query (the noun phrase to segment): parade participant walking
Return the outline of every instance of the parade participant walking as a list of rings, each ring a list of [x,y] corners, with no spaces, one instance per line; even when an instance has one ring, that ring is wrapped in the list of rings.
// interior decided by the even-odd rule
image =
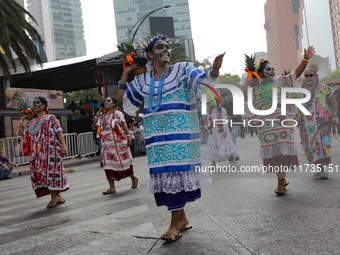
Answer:
[[[25,114],[21,117],[19,125],[20,128],[19,135],[28,134],[29,140],[25,142],[30,144],[29,145],[30,171],[32,186],[36,194],[37,198],[50,194],[52,200],[48,203],[47,208],[51,208],[66,202],[60,193],[69,189],[69,187],[62,161],[62,157],[67,154],[67,149],[64,138],[62,133],[62,129],[57,119],[54,115],[49,114],[47,100],[43,97],[36,97],[33,102],[33,111],[36,113],[37,117],[30,121],[26,125],[22,122],[27,118],[27,114]]]
[[[202,153],[202,158],[212,161],[213,166],[216,166],[216,162],[223,162],[227,160],[227,159],[233,163],[231,164],[236,164],[236,160],[239,156],[236,150],[236,148],[232,140],[231,135],[228,124],[216,124],[214,127],[214,120],[227,120],[228,118],[227,111],[217,103],[217,105],[211,100],[212,105],[209,111],[207,120],[208,122],[209,134],[208,141]],[[215,101],[218,102],[218,100]]]
[[[224,94],[225,102],[222,106],[226,109],[228,116],[229,125],[233,142],[236,147],[236,141],[239,129],[239,126],[242,121],[242,116],[240,115],[234,115],[233,105],[232,96],[230,92],[227,92]]]
[[[132,185],[131,188],[137,188],[138,184],[138,178],[134,175],[131,152],[129,148],[132,144],[131,136],[130,136],[123,113],[117,109],[118,104],[115,98],[107,97],[105,104],[105,108],[107,111],[104,116],[100,120],[100,138],[103,164],[106,176],[109,183],[110,188],[102,193],[104,195],[116,193],[115,182],[125,178],[130,177],[132,181]]]
[[[119,83],[118,99],[123,101],[124,110],[131,114],[135,113],[144,101],[144,129],[148,162],[150,170],[150,176],[148,186],[148,192],[153,193],[158,206],[166,205],[171,213],[171,221],[168,231],[160,237],[165,241],[174,241],[182,236],[180,232],[191,228],[184,209],[186,203],[195,200],[201,196],[201,181],[199,177],[199,171],[194,170],[201,166],[200,151],[199,123],[197,114],[196,93],[203,80],[207,78],[209,82],[218,77],[224,54],[217,56],[214,61],[213,68],[210,72],[204,72],[193,67],[192,63],[178,63],[169,66],[170,58],[169,46],[163,34],[149,40],[144,51],[144,55],[148,60],[146,73],[137,75],[131,83],[127,84],[128,74],[134,69],[141,68],[136,64],[126,67]]]
[[[289,168],[298,164],[297,150],[294,139],[294,128],[281,125],[282,121],[289,119],[294,119],[295,115],[295,109],[289,105],[287,105],[287,116],[281,115],[281,105],[279,102],[273,114],[257,116],[257,119],[263,120],[263,124],[259,129],[259,135],[258,135],[261,145],[260,155],[263,160],[263,165],[267,167],[287,167]],[[251,71],[252,66],[247,66],[246,71],[250,72],[251,76],[247,81],[251,81],[254,72],[260,79],[254,79],[254,83],[249,83],[253,88],[253,105],[258,110],[266,110],[272,108],[272,91],[274,87],[278,88],[278,102],[281,100],[280,91],[282,87],[293,87],[295,79],[299,77],[304,71],[309,60],[314,54],[314,47],[311,46],[304,50],[304,57],[302,62],[293,72],[286,76],[281,75],[275,78],[275,74],[274,67],[265,59],[261,59],[257,66],[255,72]],[[275,191],[276,195],[285,195],[285,188],[288,184],[285,178],[285,171],[277,171],[278,185]],[[242,89],[246,99],[247,97],[247,85],[246,83]],[[267,119],[279,120],[277,121],[264,121]]]
[[[299,128],[301,140],[308,163],[313,164],[317,166],[317,172],[313,174],[316,177],[320,177],[324,179],[328,179],[328,174],[325,168],[331,163],[331,143],[332,139],[331,126],[335,126],[338,124],[337,107],[337,103],[331,90],[326,84],[320,84],[316,70],[309,68],[305,71],[304,75],[302,87],[309,90],[311,93],[311,99],[306,103],[304,105],[311,114],[309,117],[300,112],[298,114],[297,119],[299,124]]]

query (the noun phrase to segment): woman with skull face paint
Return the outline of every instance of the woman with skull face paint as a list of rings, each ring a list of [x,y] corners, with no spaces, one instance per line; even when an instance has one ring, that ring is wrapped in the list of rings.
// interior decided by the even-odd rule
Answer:
[[[274,87],[278,89],[277,92],[278,104],[273,114],[257,116],[257,119],[263,120],[263,124],[259,129],[259,133],[258,135],[261,145],[260,155],[263,160],[263,166],[270,167],[282,167],[289,168],[298,164],[297,150],[294,139],[294,128],[290,127],[281,125],[282,121],[289,119],[294,119],[296,109],[287,104],[287,115],[281,115],[281,88],[286,87],[293,87],[295,79],[299,77],[304,71],[309,60],[315,52],[314,47],[310,46],[304,50],[304,58],[300,65],[291,73],[286,76],[281,75],[275,78],[275,72],[273,66],[265,59],[260,59],[260,61],[256,67],[255,73],[261,79],[254,79],[254,82],[249,84],[253,87],[253,105],[256,110],[269,110],[272,106],[272,91]],[[277,171],[278,184],[275,193],[278,195],[284,195],[286,190],[285,188],[288,184],[285,178],[285,171]],[[242,89],[246,100],[248,86],[246,83]],[[276,120],[278,121],[265,121],[266,119]]]
[[[204,72],[196,68],[190,63],[176,63],[170,67],[170,51],[166,39],[162,34],[151,39],[144,50],[144,55],[148,60],[146,73],[138,75],[131,83],[127,84],[128,73],[138,67],[136,63],[125,69],[119,83],[118,100],[123,102],[124,110],[130,114],[135,113],[144,101],[144,131],[150,176],[148,186],[148,193],[153,193],[156,201],[157,206],[166,205],[171,213],[171,221],[168,231],[160,237],[165,241],[174,241],[182,236],[180,232],[192,228],[183,208],[187,202],[194,201],[201,196],[201,186],[204,179],[209,182],[209,177],[200,178],[201,173],[197,171],[201,166],[199,128],[199,124],[197,115],[196,94],[203,80],[207,79],[207,83],[211,82],[218,77],[224,54],[217,56],[214,61],[213,68],[210,72]]]
[[[308,163],[313,164],[317,166],[317,171],[314,175],[314,177],[319,177],[324,179],[328,179],[328,173],[325,171],[327,166],[331,163],[331,125],[336,126],[338,121],[337,112],[337,103],[331,90],[327,85],[319,83],[318,75],[314,69],[309,68],[305,71],[304,75],[302,87],[309,90],[311,93],[311,99],[306,103],[304,105],[311,114],[310,116],[305,115],[301,112],[299,112],[297,118],[299,125],[300,136],[304,150]]]
[[[132,181],[132,185],[131,188],[137,188],[138,184],[138,178],[134,175],[132,161],[132,155],[129,147],[133,144],[126,123],[123,113],[116,109],[118,105],[116,99],[108,97],[104,105],[107,112],[100,120],[100,136],[102,159],[106,177],[109,183],[110,188],[102,193],[104,195],[116,193],[115,182],[125,178],[130,177]]]
[[[36,97],[33,102],[33,110],[37,117],[30,121],[25,126],[23,122],[27,117],[26,113],[20,120],[20,135],[28,133],[29,135],[29,146],[30,170],[32,186],[36,194],[37,198],[50,194],[51,196],[51,200],[47,206],[47,208],[51,208],[66,202],[60,193],[69,189],[69,187],[62,161],[62,157],[67,154],[67,149],[60,124],[55,116],[50,114],[47,108],[47,100],[43,97]]]

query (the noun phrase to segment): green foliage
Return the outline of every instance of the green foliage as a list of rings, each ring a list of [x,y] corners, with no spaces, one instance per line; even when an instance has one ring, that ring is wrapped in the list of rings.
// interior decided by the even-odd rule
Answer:
[[[328,83],[333,81],[336,82],[340,82],[340,71],[339,69],[335,69],[337,70],[332,71],[329,76],[328,76],[321,82],[325,83]]]
[[[97,88],[91,88],[93,89],[82,90],[70,92],[64,93],[64,97],[66,98],[68,104],[69,104],[73,101],[81,101],[84,103],[85,103],[88,96],[91,96],[92,99],[98,100],[97,96],[98,94]]]
[[[240,86],[241,79],[239,75],[235,74],[237,75],[232,75],[229,73],[225,73],[224,75],[220,75],[218,79],[221,84],[232,84],[238,86]]]
[[[42,62],[36,47],[33,41],[41,43],[41,37],[35,28],[29,24],[25,18],[25,14],[35,22],[36,22],[31,14],[22,7],[14,0],[0,0],[0,45],[6,54],[0,54],[0,68],[6,78],[10,78],[9,70],[13,67],[15,71],[17,66],[12,51],[18,56],[18,60],[22,65],[27,73],[30,73],[30,60],[34,59],[41,64]]]
[[[171,64],[174,64],[180,62],[184,62],[188,61],[188,57],[185,55],[184,50],[185,48],[182,46],[178,46],[178,44],[176,40],[171,40],[173,41],[168,40],[168,42],[170,50],[171,55],[170,56],[170,60]],[[148,35],[145,39],[145,40],[140,42],[139,47],[143,50],[146,46],[147,43],[150,39],[154,37],[154,35]]]
[[[119,45],[117,45],[118,50],[124,55],[120,56],[125,59],[125,56],[131,54],[133,52],[137,54],[135,55],[142,56],[143,56],[143,50],[140,46],[139,44],[138,44],[134,46],[131,41],[127,42],[123,42]]]
[[[204,71],[210,71],[212,68],[212,63],[210,63],[208,59],[204,59],[202,62],[198,61],[194,61],[194,66]]]
[[[244,54],[245,56],[245,67],[249,69],[251,71],[255,71],[256,62],[255,61],[255,55],[250,55],[250,56],[246,54]]]
[[[21,110],[30,109],[31,107],[31,103],[30,103],[28,98],[23,98],[20,96],[14,96],[13,98],[16,104],[19,108],[19,110]]]
[[[286,76],[290,74],[292,72],[290,70],[286,71],[288,70],[284,70],[284,73],[282,75]]]

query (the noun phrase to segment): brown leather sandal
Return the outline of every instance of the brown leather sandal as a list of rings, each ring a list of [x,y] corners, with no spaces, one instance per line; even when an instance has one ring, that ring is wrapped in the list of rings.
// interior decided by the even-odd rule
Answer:
[[[109,194],[116,193],[116,190],[111,191],[113,190],[108,190],[101,193],[104,195],[108,195]]]
[[[275,194],[279,196],[286,194],[285,193],[285,188],[279,187],[277,187],[276,191],[275,189]]]
[[[132,184],[131,188],[137,188],[138,184],[138,178],[136,177],[132,180]]]
[[[180,233],[177,234],[177,235],[173,233],[169,232],[167,232],[161,236],[161,240],[168,242],[172,242],[178,240],[181,236],[182,238],[182,234]]]
[[[54,200],[51,200],[46,207],[48,209],[55,207],[56,207],[58,200],[52,201]]]
[[[66,202],[65,199],[61,198],[63,199],[59,198],[58,197],[57,204],[58,205],[62,204]]]

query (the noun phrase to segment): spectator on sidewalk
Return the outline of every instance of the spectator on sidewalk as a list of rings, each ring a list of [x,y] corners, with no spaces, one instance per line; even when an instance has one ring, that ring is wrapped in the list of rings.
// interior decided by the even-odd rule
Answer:
[[[6,157],[5,158],[3,149],[0,148],[0,180],[6,179],[10,179],[12,178],[8,176],[11,174],[11,173],[14,167],[18,168],[18,165],[12,162]],[[6,164],[7,162],[7,166]]]

